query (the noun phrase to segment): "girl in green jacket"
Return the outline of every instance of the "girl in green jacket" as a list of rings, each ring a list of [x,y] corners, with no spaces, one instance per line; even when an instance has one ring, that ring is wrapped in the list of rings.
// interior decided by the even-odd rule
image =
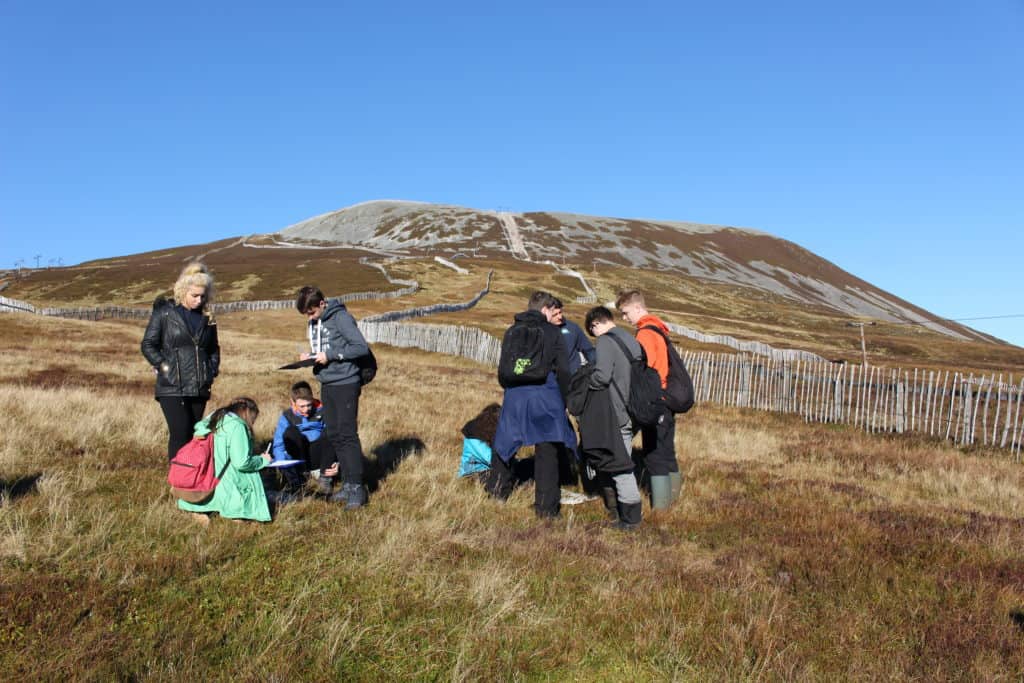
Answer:
[[[252,455],[253,446],[252,427],[260,412],[254,399],[239,396],[195,425],[194,435],[199,437],[214,432],[214,460],[216,472],[220,474],[219,482],[211,498],[201,505],[178,500],[178,507],[197,516],[198,522],[208,523],[207,513],[216,512],[226,518],[267,522],[271,520],[270,510],[259,471],[271,460],[270,454]]]

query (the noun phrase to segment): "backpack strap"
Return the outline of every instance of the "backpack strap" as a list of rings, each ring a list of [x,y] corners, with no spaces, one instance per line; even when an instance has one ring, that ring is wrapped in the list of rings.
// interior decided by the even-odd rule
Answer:
[[[641,354],[639,359],[633,358],[627,347],[623,341],[619,339],[615,335],[608,332],[605,336],[610,336],[613,341],[618,345],[627,361],[627,363],[631,363],[636,360],[642,360],[645,366],[647,364],[645,351],[641,345]],[[628,402],[621,390],[613,381],[609,381],[610,386],[614,386],[616,391],[625,405],[628,405]]]
[[[666,334],[658,327],[651,325],[646,325],[638,329],[641,330],[651,330],[655,332],[664,339],[666,346],[666,353],[669,366],[672,364],[672,353],[668,350],[672,345],[672,343],[667,334]]]

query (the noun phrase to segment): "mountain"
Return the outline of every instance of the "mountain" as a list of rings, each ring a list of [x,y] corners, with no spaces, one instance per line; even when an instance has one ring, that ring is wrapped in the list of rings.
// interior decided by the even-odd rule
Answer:
[[[728,226],[540,212],[516,214],[418,202],[381,200],[362,203],[302,221],[264,238],[277,245],[312,246],[338,245],[411,256],[438,255],[454,258],[465,256],[489,258],[513,256],[521,260],[543,263],[571,263],[579,267],[601,264],[676,273],[702,280],[766,291],[800,304],[825,307],[841,314],[899,323],[910,322],[958,339],[993,340],[988,336],[964,326],[948,322],[866,282],[793,243],[761,231]]]

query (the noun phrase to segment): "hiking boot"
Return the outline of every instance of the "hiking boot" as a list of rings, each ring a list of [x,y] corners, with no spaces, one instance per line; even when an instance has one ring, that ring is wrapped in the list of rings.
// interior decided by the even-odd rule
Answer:
[[[350,493],[348,484],[344,484],[337,490],[328,496],[328,501],[332,503],[347,504]]]
[[[351,484],[347,483],[343,485],[343,490],[347,489],[347,496],[345,510],[355,510],[368,504],[368,494],[366,488],[360,484]]]
[[[331,495],[333,487],[333,478],[322,476],[318,476],[313,480],[315,492],[320,495],[329,496]]]

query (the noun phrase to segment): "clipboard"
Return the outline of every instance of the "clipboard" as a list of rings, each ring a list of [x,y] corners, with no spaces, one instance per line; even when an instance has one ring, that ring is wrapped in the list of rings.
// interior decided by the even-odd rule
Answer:
[[[316,358],[309,358],[309,359],[297,361],[279,367],[278,370],[286,370],[299,369],[309,367],[313,367],[316,363]]]

